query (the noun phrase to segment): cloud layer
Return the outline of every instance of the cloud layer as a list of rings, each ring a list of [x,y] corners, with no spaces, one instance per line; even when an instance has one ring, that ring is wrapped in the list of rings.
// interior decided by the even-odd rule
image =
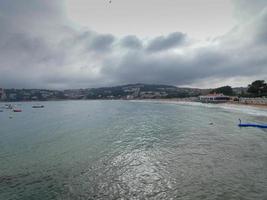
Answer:
[[[130,35],[120,38],[110,34],[100,34],[91,30],[73,28],[64,13],[63,6],[64,1],[58,1],[14,0],[1,0],[0,8],[0,86],[7,88],[55,88],[59,89],[68,88],[84,88],[141,82],[146,83],[154,83],[180,85],[202,86],[210,83],[217,86],[224,84],[227,80],[234,84],[246,84],[256,78],[267,79],[267,3],[260,1],[260,7],[254,6],[254,10],[248,10],[246,14],[240,12],[239,16],[244,15],[249,16],[226,34],[219,37],[204,41],[196,41],[186,34],[178,31],[165,35],[161,35],[157,37],[144,39],[134,35]],[[249,8],[249,0],[244,5],[244,1],[235,1],[236,9]]]

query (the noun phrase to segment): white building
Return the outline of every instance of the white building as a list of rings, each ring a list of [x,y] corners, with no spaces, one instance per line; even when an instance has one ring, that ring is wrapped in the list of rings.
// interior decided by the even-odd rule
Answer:
[[[0,100],[5,100],[6,98],[6,94],[3,88],[0,88]]]
[[[199,96],[199,100],[204,103],[223,103],[229,101],[231,98],[228,96],[226,96],[222,94],[218,94],[214,93],[216,94],[210,94],[203,96]]]

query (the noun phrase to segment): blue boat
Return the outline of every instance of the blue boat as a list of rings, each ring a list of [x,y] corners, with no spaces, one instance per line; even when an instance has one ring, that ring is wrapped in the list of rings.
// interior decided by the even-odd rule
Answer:
[[[250,127],[263,128],[267,128],[267,125],[256,124],[252,124],[248,123],[249,124],[241,123],[241,121],[239,118],[239,125],[237,126],[242,127]]]

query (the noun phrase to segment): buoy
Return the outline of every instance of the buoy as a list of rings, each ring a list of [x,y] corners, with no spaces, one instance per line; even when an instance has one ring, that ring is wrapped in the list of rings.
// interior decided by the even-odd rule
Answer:
[[[13,112],[22,112],[22,110],[20,109],[13,109]]]

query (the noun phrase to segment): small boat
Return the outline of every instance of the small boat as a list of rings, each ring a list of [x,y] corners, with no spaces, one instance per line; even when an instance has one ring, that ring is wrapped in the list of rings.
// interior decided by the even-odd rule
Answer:
[[[32,108],[44,108],[44,105],[33,105]]]
[[[238,126],[241,127],[250,127],[263,128],[267,128],[267,125],[257,124],[253,124],[247,123],[249,124],[241,123],[241,121],[239,118],[239,122]]]
[[[10,104],[5,104],[5,109],[13,109],[13,106]]]
[[[22,112],[22,110],[20,109],[13,109],[13,112]]]
[[[0,112],[3,112],[3,110],[0,110]]]

